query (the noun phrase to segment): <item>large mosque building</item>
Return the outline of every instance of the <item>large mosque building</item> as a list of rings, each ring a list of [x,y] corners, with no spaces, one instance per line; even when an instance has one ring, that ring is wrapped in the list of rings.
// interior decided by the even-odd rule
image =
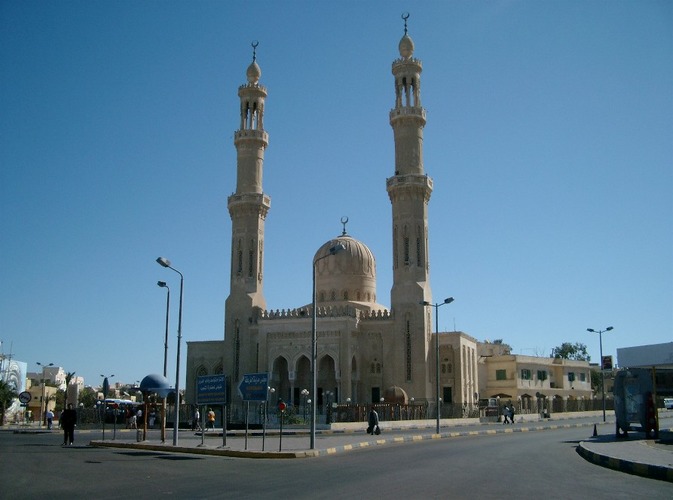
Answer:
[[[439,333],[439,364],[435,356],[434,309],[421,304],[432,301],[429,270],[429,239],[428,208],[434,181],[425,173],[423,161],[423,132],[427,114],[421,103],[422,62],[414,57],[414,43],[407,33],[406,20],[404,34],[399,44],[400,57],[392,63],[395,93],[391,98],[395,105],[388,115],[394,134],[395,160],[385,184],[392,208],[392,252],[393,282],[389,308],[377,302],[375,257],[365,244],[347,233],[345,218],[342,233],[319,247],[314,258],[317,347],[317,393],[307,395],[322,406],[328,393],[332,401],[366,404],[372,402],[434,402],[437,386],[445,403],[477,403],[477,340],[461,332]],[[313,305],[300,304],[294,309],[278,311],[267,307],[264,292],[265,223],[271,199],[263,190],[262,177],[268,134],[264,127],[266,88],[260,82],[261,70],[254,57],[247,71],[247,83],[239,87],[240,125],[233,138],[237,153],[237,190],[228,198],[228,209],[232,220],[230,290],[225,306],[224,340],[188,342],[185,402],[195,403],[197,376],[225,374],[229,401],[234,418],[241,399],[236,389],[244,374],[266,372],[277,397],[296,404],[301,403],[302,391],[312,389],[311,369]],[[435,382],[438,365],[440,380]]]

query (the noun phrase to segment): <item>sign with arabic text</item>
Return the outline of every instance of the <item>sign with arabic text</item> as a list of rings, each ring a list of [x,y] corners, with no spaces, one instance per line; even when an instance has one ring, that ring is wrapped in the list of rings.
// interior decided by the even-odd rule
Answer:
[[[241,398],[245,401],[267,401],[269,373],[256,373],[254,374],[244,374],[238,388]]]
[[[197,377],[197,402],[199,405],[212,404],[216,404],[221,405],[226,404],[226,392],[225,375],[217,375],[201,376]]]

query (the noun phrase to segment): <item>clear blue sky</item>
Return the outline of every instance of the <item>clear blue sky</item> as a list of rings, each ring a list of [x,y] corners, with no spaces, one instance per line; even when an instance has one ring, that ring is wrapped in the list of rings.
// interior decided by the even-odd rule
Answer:
[[[155,282],[166,279],[172,288],[169,379],[174,380],[179,276],[154,262],[165,255],[185,276],[183,337],[185,341],[223,339],[223,304],[229,292],[230,220],[225,203],[235,188],[236,153],[232,135],[239,125],[237,89],[252,58],[251,42],[258,39],[257,59],[269,92],[264,123],[270,136],[264,171],[264,190],[273,200],[266,226],[265,296],[270,309],[294,308],[311,300],[311,258],[323,243],[341,232],[340,217],[349,216],[348,232],[368,245],[377,259],[379,303],[389,305],[391,284],[391,211],[384,180],[394,174],[394,144],[387,114],[395,102],[391,68],[403,30],[402,13],[410,10],[409,31],[424,66],[421,90],[427,117],[423,165],[436,184],[430,204],[431,283],[435,302],[452,295],[456,302],[440,309],[440,330],[462,330],[479,339],[504,339],[516,353],[546,355],[563,341],[586,343],[593,360],[598,361],[598,337],[585,329],[616,328],[603,336],[604,354],[616,354],[616,348],[673,340],[673,4],[669,1],[353,1],[349,2],[99,1],[1,1],[0,8],[0,336],[3,352],[29,364],[53,362],[97,385],[102,373],[130,383],[162,370],[166,293]]]

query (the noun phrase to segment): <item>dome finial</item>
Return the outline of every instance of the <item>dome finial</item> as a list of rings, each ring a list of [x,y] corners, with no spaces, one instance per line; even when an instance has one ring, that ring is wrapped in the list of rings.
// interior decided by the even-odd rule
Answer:
[[[251,45],[253,48],[253,64],[256,60],[256,49],[259,44],[260,43],[256,40],[254,40],[251,44]],[[406,29],[405,27],[405,31],[406,33]]]
[[[402,14],[401,17],[404,21],[404,35],[407,35],[407,20],[410,16],[411,15],[407,12],[406,12]]]
[[[341,222],[343,226],[342,236],[346,236],[347,235],[346,226],[347,222],[348,224],[349,219],[346,215],[341,218]]]

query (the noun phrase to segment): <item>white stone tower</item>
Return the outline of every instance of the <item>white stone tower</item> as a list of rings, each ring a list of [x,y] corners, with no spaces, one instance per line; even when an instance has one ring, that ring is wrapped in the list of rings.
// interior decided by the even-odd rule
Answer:
[[[263,193],[262,180],[264,153],[268,143],[268,135],[264,128],[264,105],[267,94],[266,88],[258,83],[262,72],[256,61],[257,41],[253,45],[253,60],[247,70],[247,83],[239,87],[238,94],[240,98],[240,129],[235,132],[234,143],[237,150],[237,181],[236,192],[228,198],[228,208],[232,222],[230,292],[225,304],[225,333],[224,366],[229,367],[228,372],[232,390],[244,374],[257,372],[257,360],[250,354],[255,352],[258,341],[253,317],[258,311],[267,309],[263,291],[263,276],[265,221],[270,205],[270,197]]]
[[[428,397],[432,392],[428,370],[428,348],[431,335],[431,318],[427,307],[420,305],[422,301],[432,301],[429,279],[428,246],[428,204],[432,190],[432,180],[424,173],[423,158],[423,129],[426,123],[426,110],[421,106],[420,77],[422,70],[422,62],[413,57],[414,43],[407,33],[406,14],[404,35],[399,43],[400,58],[393,62],[392,70],[395,80],[395,105],[390,114],[390,123],[393,129],[395,146],[395,174],[387,180],[387,190],[392,205],[393,259],[393,286],[391,292],[391,307],[394,319],[393,338],[386,342],[392,366],[384,367],[385,378],[403,387],[409,396]]]

